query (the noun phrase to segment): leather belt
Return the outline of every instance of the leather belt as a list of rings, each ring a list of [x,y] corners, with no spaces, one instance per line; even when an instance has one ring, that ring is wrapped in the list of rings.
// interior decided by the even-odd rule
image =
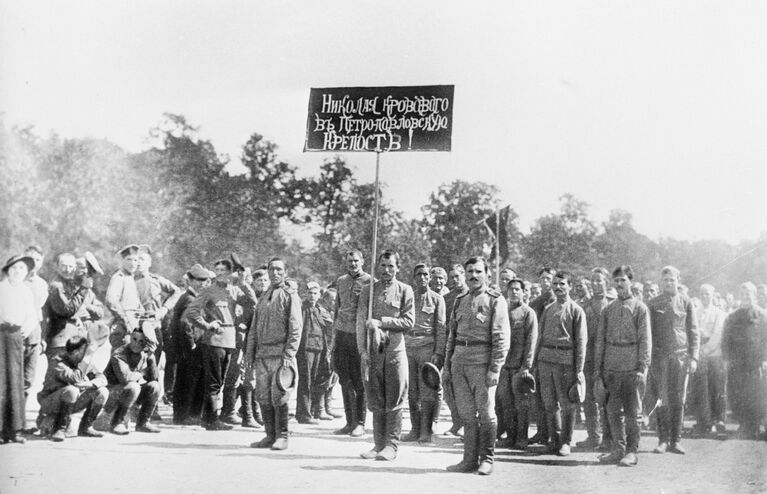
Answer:
[[[455,346],[462,346],[466,347],[479,346],[490,346],[490,343],[482,341],[471,341],[465,340],[455,339]]]
[[[559,350],[572,350],[572,346],[567,346],[549,345],[543,344],[542,346],[543,348]]]
[[[413,331],[408,335],[412,337],[417,337],[430,336],[433,334],[432,333],[422,330],[420,331]]]
[[[627,347],[636,346],[639,344],[636,342],[627,342],[629,343],[623,342],[607,342],[608,347],[609,346],[620,347]]]

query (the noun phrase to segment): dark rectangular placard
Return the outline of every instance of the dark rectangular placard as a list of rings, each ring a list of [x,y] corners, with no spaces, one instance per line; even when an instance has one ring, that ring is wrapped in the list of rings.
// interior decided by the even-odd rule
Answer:
[[[364,152],[451,151],[451,143],[454,85],[449,85],[422,86],[312,88],[310,92],[306,137],[304,151],[319,152]]]

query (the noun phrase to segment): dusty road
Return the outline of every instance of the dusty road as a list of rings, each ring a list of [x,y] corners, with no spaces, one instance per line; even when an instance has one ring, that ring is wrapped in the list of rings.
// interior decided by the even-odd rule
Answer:
[[[0,445],[0,494],[25,493],[81,494],[115,492],[146,494],[161,493],[250,493],[264,490],[309,492],[420,493],[442,492],[459,493],[505,492],[588,493],[728,493],[732,492],[767,493],[767,442],[706,439],[685,439],[688,455],[657,455],[650,452],[657,442],[654,436],[644,436],[640,446],[639,465],[633,469],[599,465],[596,453],[575,451],[569,458],[541,455],[542,447],[535,447],[525,453],[498,450],[494,474],[488,477],[448,473],[444,467],[460,461],[462,444],[454,438],[437,436],[435,445],[430,447],[403,444],[395,462],[361,460],[359,453],[371,448],[371,436],[356,438],[334,436],[331,431],[342,426],[341,418],[315,426],[292,423],[289,450],[280,452],[251,449],[248,444],[263,437],[263,431],[236,428],[232,431],[209,432],[197,427],[170,426],[170,407],[162,406],[160,410],[165,420],[160,434],[133,433],[120,437],[108,434],[102,439],[70,438],[61,444],[33,438],[24,445]],[[441,433],[450,426],[444,410],[436,430]],[[28,418],[33,421],[36,414],[35,400],[30,400]],[[585,438],[585,431],[578,429],[575,441]],[[340,407],[342,402],[338,396],[333,405]],[[406,418],[402,428],[409,430],[409,422]]]

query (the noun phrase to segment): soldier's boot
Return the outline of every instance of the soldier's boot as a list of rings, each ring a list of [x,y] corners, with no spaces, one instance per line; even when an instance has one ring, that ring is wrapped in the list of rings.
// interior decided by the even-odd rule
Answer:
[[[251,391],[253,398],[250,403],[252,407],[253,418],[259,425],[264,426],[265,424],[264,419],[262,415],[260,403],[255,400],[255,394]]]
[[[354,425],[349,435],[352,437],[362,437],[365,433],[365,426],[367,411],[367,406],[365,398],[365,392],[355,394],[357,395],[352,407],[354,419],[355,417]]]
[[[354,405],[352,402],[354,398],[350,390],[350,385],[346,386],[342,386],[342,392],[344,409],[346,421],[346,425],[340,429],[334,431],[334,434],[339,435],[347,435],[356,427],[356,415],[354,409]]]
[[[61,442],[65,440],[66,436],[66,431],[70,424],[73,404],[65,403],[61,403],[59,410],[54,423],[53,432],[50,436],[50,439],[55,442]]]
[[[411,428],[409,434],[402,439],[402,441],[407,442],[413,442],[418,441],[420,436],[421,422],[422,411],[419,407],[417,403],[410,403],[409,409],[410,413],[410,418]]]
[[[401,433],[402,415],[403,414],[401,409],[385,413],[385,434],[384,438],[385,446],[376,456],[376,460],[383,461],[391,461],[396,459]]]
[[[479,438],[479,457],[480,463],[478,469],[478,475],[488,475],[492,473],[494,460],[494,448],[497,431],[497,424],[493,423],[480,425]]]
[[[103,437],[103,433],[96,430],[93,426],[93,424],[101,411],[103,405],[94,401],[85,411],[81,419],[78,429],[78,436],[85,437],[91,437],[98,438]]]
[[[513,408],[509,410],[510,407],[503,407],[502,409],[503,417],[503,421],[499,420],[496,433],[497,441],[496,446],[502,448],[512,448],[516,440],[517,434],[517,419]],[[506,432],[506,439],[501,439],[503,432]],[[505,430],[501,429],[502,425],[505,425]]]
[[[529,409],[523,408],[518,411],[518,421],[516,429],[516,434],[515,441],[512,447],[518,450],[526,450],[528,445],[529,414]]]
[[[253,418],[252,399],[253,392],[242,385],[240,393],[241,404],[241,415],[242,419],[241,426],[247,428],[260,428],[259,423]]]
[[[333,400],[332,395],[333,388],[332,387],[326,391],[325,391],[323,399],[324,403],[324,408],[327,414],[334,419],[337,418],[342,418],[344,415],[334,411],[331,404]]]
[[[317,402],[312,404],[312,416],[317,419],[323,421],[328,421],[333,420],[333,416],[326,412],[326,408],[324,398],[321,396]]]
[[[222,407],[220,413],[220,421],[232,425],[238,425],[240,421],[238,419],[235,412],[235,407],[237,396],[237,388],[225,388],[223,392]]]
[[[271,448],[276,439],[275,418],[275,414],[276,412],[274,406],[263,404],[260,407],[263,413],[264,425],[266,436],[259,441],[255,442],[250,445],[253,448]]]
[[[478,470],[479,429],[479,424],[475,421],[463,424],[464,430],[463,458],[461,462],[447,467],[447,471],[461,473],[472,473]]]
[[[286,450],[288,447],[288,438],[289,406],[287,403],[275,408],[275,441],[271,447],[272,450]]]
[[[125,422],[126,417],[129,411],[128,407],[118,403],[111,421],[111,432],[117,435],[127,435],[129,432],[128,428]]]
[[[159,433],[160,429],[156,425],[151,424],[150,419],[152,412],[155,408],[149,409],[146,405],[142,405],[138,414],[137,417],[135,429],[137,432],[154,433]]]
[[[371,450],[364,452],[359,455],[364,459],[375,459],[378,453],[383,450],[386,444],[386,436],[385,432],[386,426],[386,416],[384,412],[373,411],[373,432],[374,444]]]
[[[433,442],[433,433],[432,429],[433,421],[433,410],[436,404],[432,402],[426,402],[422,407],[421,413],[420,430],[420,434],[417,441],[421,444],[429,444]]]

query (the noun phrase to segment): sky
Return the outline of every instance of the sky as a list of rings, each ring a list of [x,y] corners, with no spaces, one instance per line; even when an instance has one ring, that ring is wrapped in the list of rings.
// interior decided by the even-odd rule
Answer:
[[[254,131],[279,144],[279,157],[298,167],[301,175],[315,175],[327,153],[303,153],[309,92],[312,87],[454,84],[455,88],[452,152],[383,154],[380,162],[388,200],[409,217],[418,217],[432,190],[457,179],[493,183],[501,189],[501,198],[518,212],[523,232],[539,217],[559,210],[558,197],[568,192],[591,204],[591,217],[602,222],[616,208],[632,212],[636,229],[654,239],[667,236],[688,240],[719,238],[733,243],[757,238],[767,227],[765,220],[767,165],[767,1],[585,1],[493,2],[324,0],[317,1],[83,1],[73,2],[0,0],[0,115],[6,125],[33,125],[39,133],[55,132],[64,137],[103,137],[132,152],[148,147],[148,131],[167,112],[183,114],[218,151],[230,155],[236,173],[241,147]],[[362,181],[374,180],[374,153],[344,153]]]

